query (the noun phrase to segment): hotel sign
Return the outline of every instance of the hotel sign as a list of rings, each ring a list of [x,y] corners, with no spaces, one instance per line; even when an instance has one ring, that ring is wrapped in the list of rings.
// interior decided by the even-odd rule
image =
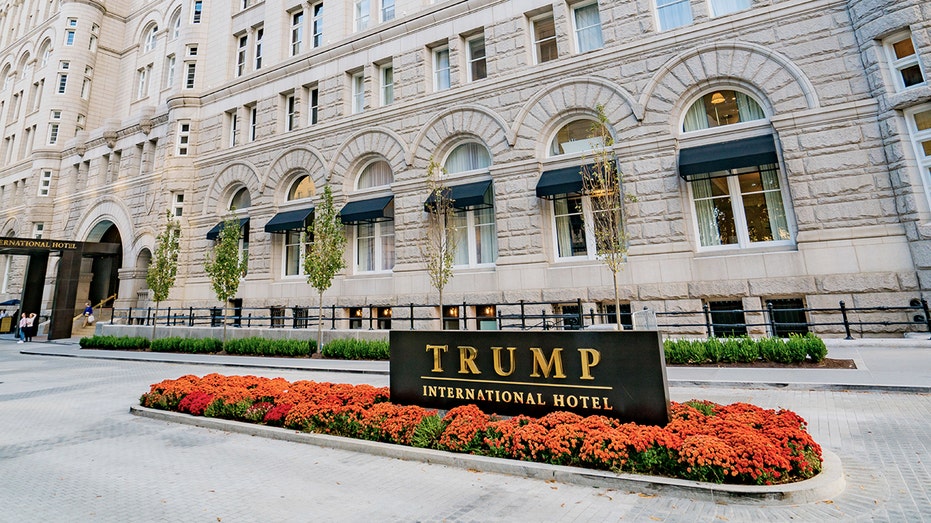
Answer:
[[[52,250],[74,250],[78,248],[78,243],[74,242],[55,240],[31,239],[15,238],[5,237],[0,239],[0,248],[7,247]]]
[[[657,331],[390,331],[391,360],[390,387],[392,402],[442,409],[473,403],[489,414],[539,416],[555,411],[569,411],[584,415],[603,415],[626,421],[665,426],[669,419],[669,399],[662,342]]]

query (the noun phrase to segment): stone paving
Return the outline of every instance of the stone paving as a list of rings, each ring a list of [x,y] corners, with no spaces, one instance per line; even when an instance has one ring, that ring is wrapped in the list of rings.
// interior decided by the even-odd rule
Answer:
[[[784,407],[802,414],[817,442],[841,456],[848,488],[834,499],[794,506],[700,501],[683,496],[657,496],[570,485],[385,458],[187,426],[132,416],[128,410],[151,383],[187,374],[226,373],[387,385],[385,375],[260,368],[233,369],[219,366],[53,357],[19,353],[24,346],[0,339],[0,522],[71,522],[80,521],[149,522],[458,521],[556,521],[579,522],[626,521],[931,521],[931,437],[931,399],[927,393],[824,390],[670,385],[673,401],[701,398],[719,402],[747,401],[768,408]]]

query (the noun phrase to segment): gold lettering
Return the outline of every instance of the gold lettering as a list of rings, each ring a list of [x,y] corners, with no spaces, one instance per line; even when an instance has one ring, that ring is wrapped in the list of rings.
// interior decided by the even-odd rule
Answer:
[[[501,394],[502,401],[505,402],[512,402],[512,393],[509,391],[503,391]]]
[[[565,405],[565,396],[561,394],[553,394],[553,401],[554,407],[564,407]]]
[[[470,400],[474,400],[475,398],[475,390],[470,388],[471,389],[466,389],[465,399]]]
[[[608,401],[608,397],[602,397],[602,399],[604,403],[604,405],[603,409],[606,410],[614,410],[614,407],[609,405]]]
[[[601,398],[593,397],[591,398],[592,402],[592,408],[595,409],[601,409],[601,401],[600,403]]]
[[[542,393],[537,392],[537,404],[540,405],[546,405],[545,401],[542,398]]]
[[[513,391],[514,402],[517,403],[524,403],[524,393],[515,391],[514,393]]]
[[[509,365],[509,369],[506,373],[502,368],[501,359],[501,355],[502,347],[491,347],[493,353],[494,369],[497,374],[502,377],[511,375],[515,369],[515,355],[516,347],[508,347],[506,350],[508,351],[510,360]]]
[[[434,365],[431,372],[443,373],[441,362],[441,351],[445,353],[448,349],[448,345],[432,345],[428,344],[426,347],[426,351],[428,352],[432,350],[433,354]]]
[[[549,378],[550,370],[554,370],[553,378],[566,378],[566,375],[564,374],[561,356],[562,348],[554,348],[549,360],[546,360],[540,348],[532,347],[529,349],[533,355],[533,370],[530,377],[540,377],[540,371],[544,372],[542,377]]]
[[[463,389],[457,387],[456,390],[456,399],[464,399],[463,393]]]
[[[566,397],[566,405],[571,408],[574,408],[578,406],[578,397],[577,397],[573,395],[570,395]]]
[[[534,398],[534,397],[533,393],[528,393],[526,398],[526,402],[525,403],[529,405],[535,405],[537,404]]]
[[[589,397],[587,396],[581,396],[582,406],[582,407],[587,409],[588,407],[588,403]]]
[[[468,346],[459,346],[460,356],[460,368],[459,373],[462,374],[470,373],[475,374],[481,374],[474,361],[478,353],[474,347]]]
[[[585,380],[592,380],[594,379],[590,372],[592,367],[597,366],[600,361],[600,351],[590,348],[579,348],[578,350],[580,354],[582,373],[580,379]]]

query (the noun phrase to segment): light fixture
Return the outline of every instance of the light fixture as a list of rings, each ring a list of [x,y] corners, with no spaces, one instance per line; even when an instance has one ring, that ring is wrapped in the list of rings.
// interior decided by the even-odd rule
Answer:
[[[723,95],[719,92],[714,92],[711,98],[711,102],[713,105],[717,105],[725,102],[726,101]]]

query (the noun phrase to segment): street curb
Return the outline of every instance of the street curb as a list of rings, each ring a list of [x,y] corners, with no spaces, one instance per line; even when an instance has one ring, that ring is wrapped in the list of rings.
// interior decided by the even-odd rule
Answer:
[[[474,471],[503,474],[562,483],[650,494],[666,494],[715,502],[730,501],[743,503],[790,504],[805,504],[833,498],[845,490],[846,483],[840,458],[833,452],[823,449],[822,472],[813,478],[792,484],[767,486],[725,485],[663,477],[628,474],[617,474],[611,472],[455,453],[320,434],[298,432],[283,428],[191,415],[131,405],[130,414],[157,420],[278,440],[362,453],[397,459],[449,466]]]

